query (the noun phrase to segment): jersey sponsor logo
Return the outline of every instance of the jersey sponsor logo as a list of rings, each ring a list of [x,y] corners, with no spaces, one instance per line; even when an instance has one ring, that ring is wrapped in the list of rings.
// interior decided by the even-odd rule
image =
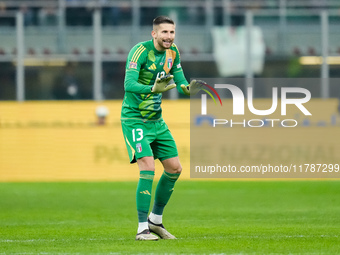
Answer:
[[[137,63],[136,62],[130,61],[129,66],[129,68],[137,69]]]
[[[142,147],[141,143],[137,143],[136,146],[137,152],[140,153],[142,152]]]
[[[180,68],[181,68],[181,64],[180,63],[175,67]]]
[[[173,58],[168,58],[168,68],[171,69],[173,64],[172,59]]]
[[[154,63],[147,69],[152,70],[156,70],[156,68],[157,68],[155,64]]]

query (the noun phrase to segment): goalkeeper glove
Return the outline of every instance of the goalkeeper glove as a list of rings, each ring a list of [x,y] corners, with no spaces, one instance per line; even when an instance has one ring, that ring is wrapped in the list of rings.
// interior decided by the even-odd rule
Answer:
[[[158,73],[154,84],[151,90],[152,93],[161,93],[167,91],[176,87],[176,85],[173,80],[173,78],[174,76],[169,74],[164,76],[160,78],[159,79],[159,74],[161,73]]]
[[[192,80],[189,85],[186,85],[182,84],[181,87],[184,93],[184,94],[189,95],[196,95],[203,87],[205,83],[206,82],[199,80]]]

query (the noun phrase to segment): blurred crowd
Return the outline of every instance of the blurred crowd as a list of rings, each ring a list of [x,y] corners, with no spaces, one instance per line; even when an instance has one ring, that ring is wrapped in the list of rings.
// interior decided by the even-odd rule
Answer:
[[[95,5],[101,6],[102,10],[102,22],[103,26],[131,25],[132,21],[132,10],[131,1],[120,2],[119,6],[113,6],[109,4],[115,1],[105,0],[65,0],[66,6],[66,16],[65,20],[67,26],[92,26],[92,11]],[[167,15],[176,20],[178,24],[197,25],[205,24],[205,5],[200,1],[191,0],[189,5],[181,6],[176,5],[176,1],[149,0],[147,7],[142,6],[140,21],[141,25],[149,25],[154,17],[160,15]],[[13,7],[13,4],[8,4],[9,1],[4,0],[0,2],[0,25],[15,26],[15,19],[8,17],[1,17],[1,14],[11,11],[19,9],[24,13],[24,24],[27,26],[39,26],[37,25],[47,26],[56,25],[58,21],[58,10],[56,3],[50,2],[51,5],[45,4],[44,7],[30,6],[23,4],[17,7]],[[251,9],[255,10],[259,9],[279,8],[281,0],[259,0],[245,1],[229,0],[227,7],[230,13],[232,25],[241,25],[243,21],[238,14],[238,10]],[[294,9],[305,8],[318,10],[322,8],[327,8],[329,0],[307,0],[294,1],[295,5],[287,0],[287,6]],[[214,12],[215,25],[222,25],[223,13],[224,8],[215,7]]]
[[[24,19],[24,26],[51,25],[57,25],[58,15],[56,7],[52,5],[39,8],[35,7],[31,7],[26,4],[21,4],[18,8],[14,7],[8,7],[5,1],[0,2],[0,26],[15,26],[15,19],[12,17],[6,15],[6,13],[15,11],[19,10],[23,13]]]

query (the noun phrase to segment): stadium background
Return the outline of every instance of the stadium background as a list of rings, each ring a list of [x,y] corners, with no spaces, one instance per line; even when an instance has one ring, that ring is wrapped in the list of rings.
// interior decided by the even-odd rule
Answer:
[[[215,1],[211,0],[193,1],[98,1],[2,1],[0,16],[0,78],[1,82],[0,91],[0,181],[51,180],[129,180],[137,178],[135,167],[128,164],[119,123],[120,106],[123,95],[123,82],[126,56],[130,48],[136,43],[150,38],[152,17],[162,14],[170,15],[178,23],[176,42],[180,48],[183,68],[188,79],[196,77],[215,78],[226,78],[221,68],[232,69],[233,65],[241,65],[240,69],[226,77],[267,78],[273,77],[286,78],[321,78],[319,83],[308,86],[314,99],[323,98],[318,109],[328,109],[314,115],[314,123],[325,121],[328,126],[338,126],[337,99],[340,95],[338,83],[340,58],[339,29],[340,18],[338,12],[340,5],[337,1]],[[184,167],[189,170],[190,141],[189,136],[190,112],[189,101],[176,93],[164,94],[164,116],[176,138]],[[220,27],[245,45],[236,57],[227,57],[221,62],[217,61],[214,48],[218,39],[212,32]],[[96,126],[95,108],[100,105],[106,106],[109,111],[106,125]],[[255,86],[254,93],[258,101],[271,96],[270,90],[273,85],[269,82],[260,86]],[[258,29],[260,40],[251,40],[246,33]],[[183,173],[183,178],[189,178],[189,171]],[[332,57],[332,61],[319,61],[328,57]],[[245,64],[253,60],[256,67]],[[234,49],[233,43],[228,41],[227,46]],[[327,40],[322,39],[327,34]]]
[[[339,183],[338,179],[239,179],[199,180],[190,178],[190,124],[194,123],[189,100],[172,91],[164,94],[163,115],[176,140],[183,168],[181,179],[177,184],[164,216],[165,225],[179,239],[147,243],[134,242],[137,220],[135,206],[135,193],[138,176],[136,165],[129,165],[119,119],[122,100],[125,63],[128,51],[137,42],[150,39],[151,23],[155,15],[165,14],[171,16],[178,23],[176,42],[181,52],[182,65],[187,78],[213,79],[222,82],[237,78],[245,78],[245,85],[254,87],[255,106],[267,109],[271,102],[272,87],[279,86],[274,79],[283,79],[292,87],[304,87],[311,91],[312,98],[307,107],[313,114],[310,118],[304,116],[295,108],[289,110],[290,117],[298,119],[301,125],[290,131],[290,140],[282,135],[280,127],[273,132],[266,127],[252,132],[242,128],[231,129],[224,138],[229,140],[226,159],[232,159],[235,164],[260,164],[256,145],[265,146],[267,163],[280,164],[291,160],[291,156],[300,163],[307,163],[313,160],[339,164],[340,146],[339,138],[340,16],[340,2],[336,0],[190,0],[0,0],[0,254],[339,254],[340,210]],[[104,105],[109,112],[104,126],[95,111]],[[157,162],[153,193],[162,170],[161,165]],[[223,104],[231,107],[230,95],[221,93]],[[209,99],[208,104],[211,110],[214,104]]]

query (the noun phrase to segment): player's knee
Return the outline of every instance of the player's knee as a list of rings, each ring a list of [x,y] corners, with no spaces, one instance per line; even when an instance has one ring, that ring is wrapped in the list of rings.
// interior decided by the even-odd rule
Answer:
[[[181,174],[182,170],[182,166],[181,165],[177,166],[174,170],[174,173]]]
[[[182,172],[182,168],[181,165],[174,165],[169,167],[168,167],[164,169],[165,171],[173,174],[180,174]]]

